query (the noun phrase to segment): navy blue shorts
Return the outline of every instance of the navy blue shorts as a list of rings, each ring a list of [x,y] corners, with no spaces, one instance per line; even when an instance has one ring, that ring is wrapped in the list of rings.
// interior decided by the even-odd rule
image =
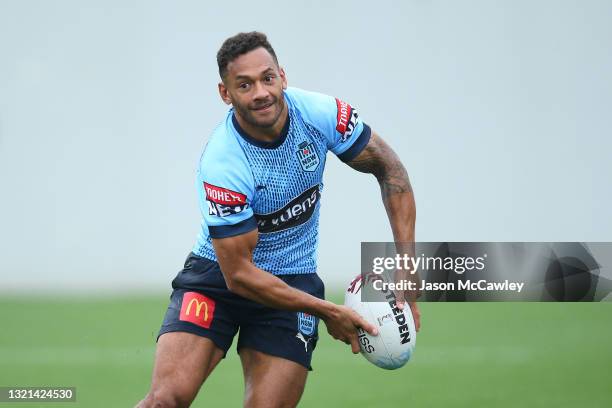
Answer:
[[[237,347],[238,351],[244,346],[267,354],[284,358],[298,363],[311,370],[312,354],[318,339],[318,320],[315,316],[300,312],[291,312],[270,308],[230,292],[227,287],[218,263],[191,253],[185,262],[184,269],[180,271],[172,283],[173,290],[168,308],[158,337],[167,332],[187,332],[208,338],[226,353],[232,343],[234,336],[239,332]],[[324,284],[316,273],[310,274],[288,275],[278,276],[288,285],[322,299],[324,298]]]

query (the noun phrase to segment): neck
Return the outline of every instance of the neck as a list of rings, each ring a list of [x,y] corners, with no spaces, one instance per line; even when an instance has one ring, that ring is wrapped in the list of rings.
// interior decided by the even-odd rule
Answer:
[[[242,118],[238,111],[235,111],[235,116],[241,128],[253,138],[265,142],[272,142],[277,139],[280,135],[287,119],[288,113],[287,105],[286,101],[283,101],[283,105],[281,113],[275,123],[268,127],[263,127],[251,125]]]

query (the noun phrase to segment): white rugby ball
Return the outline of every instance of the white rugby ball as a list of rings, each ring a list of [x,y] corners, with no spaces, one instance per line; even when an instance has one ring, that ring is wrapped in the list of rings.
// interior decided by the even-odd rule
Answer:
[[[416,343],[416,334],[415,325],[411,311],[407,304],[403,311],[397,308],[394,295],[392,291],[381,293],[381,302],[361,302],[362,279],[360,274],[350,284],[345,294],[345,305],[353,309],[367,321],[375,326],[378,330],[378,336],[372,336],[363,330],[359,328],[359,342],[362,355],[373,364],[384,369],[396,369],[405,365],[410,359],[414,351]]]

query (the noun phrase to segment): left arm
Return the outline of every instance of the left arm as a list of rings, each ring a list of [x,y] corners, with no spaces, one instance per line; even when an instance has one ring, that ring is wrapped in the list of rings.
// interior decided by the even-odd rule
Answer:
[[[391,226],[395,242],[413,243],[415,238],[415,230],[416,208],[413,192],[407,172],[396,153],[388,145],[376,132],[372,131],[371,139],[361,153],[347,164],[357,171],[374,175],[380,185],[382,198]]]
[[[357,171],[374,175],[380,185],[382,200],[387,213],[396,245],[407,245],[414,246],[415,235],[416,206],[413,192],[407,172],[396,153],[390,147],[376,132],[372,131],[371,137],[365,148],[353,159],[346,163]],[[420,314],[416,302],[410,302],[417,330],[420,326]],[[398,305],[402,307],[402,299],[398,299]]]

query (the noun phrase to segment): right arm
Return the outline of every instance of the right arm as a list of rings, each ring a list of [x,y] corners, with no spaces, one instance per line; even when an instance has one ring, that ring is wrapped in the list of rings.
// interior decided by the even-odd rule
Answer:
[[[257,229],[240,235],[212,240],[217,258],[229,290],[239,295],[269,307],[291,311],[300,311],[315,315],[325,322],[329,333],[335,338],[351,345],[354,353],[359,353],[359,345],[357,335],[357,328],[363,328],[368,332],[375,335],[376,331],[375,327],[368,323],[350,308],[332,303],[318,298],[288,285],[282,280],[270,273],[260,269],[253,264],[252,257],[258,238]]]

